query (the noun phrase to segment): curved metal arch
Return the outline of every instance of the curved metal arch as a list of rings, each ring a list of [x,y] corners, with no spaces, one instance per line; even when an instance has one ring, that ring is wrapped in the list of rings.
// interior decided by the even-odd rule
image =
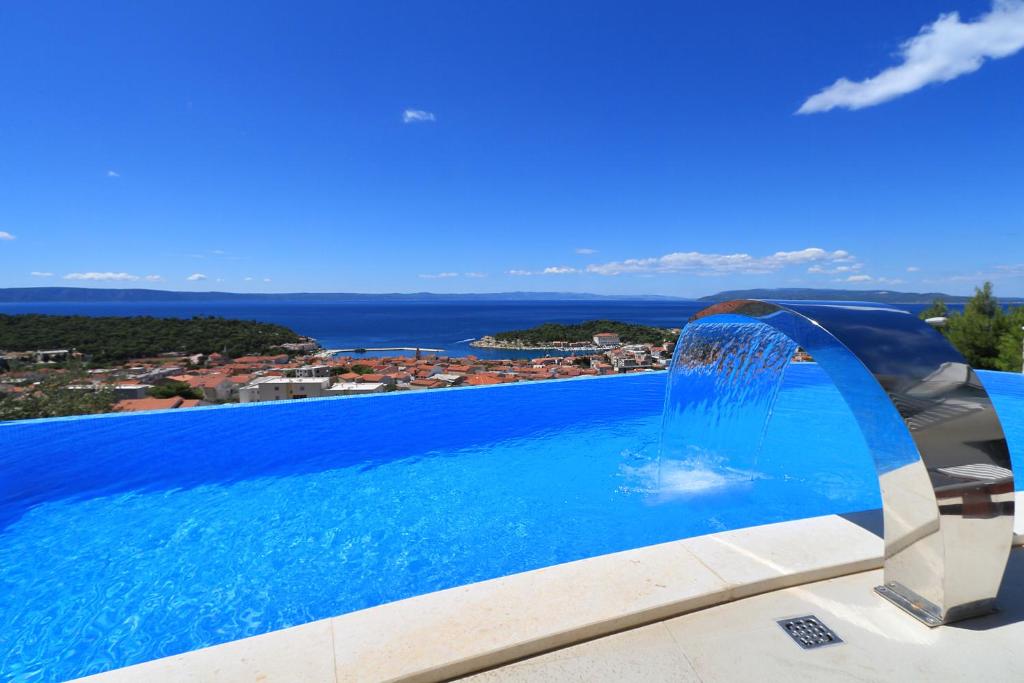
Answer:
[[[733,321],[760,322],[782,333],[810,353],[832,380],[851,410],[875,461],[882,496],[885,531],[885,584],[875,590],[931,627],[992,611],[1012,544],[1014,505],[1013,472],[1006,440],[993,404],[973,369],[943,336],[906,311],[868,303],[736,300],[713,305],[692,316],[686,326]]]

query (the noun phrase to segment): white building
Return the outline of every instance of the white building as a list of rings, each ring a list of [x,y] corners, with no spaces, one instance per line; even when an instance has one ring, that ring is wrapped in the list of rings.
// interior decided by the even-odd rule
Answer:
[[[330,385],[330,378],[263,377],[255,380],[238,390],[239,399],[240,403],[296,399],[326,396]]]
[[[593,336],[593,343],[600,347],[611,347],[618,346],[621,342],[618,334],[609,332],[601,332]]]
[[[318,378],[330,376],[330,367],[326,365],[306,365],[286,371],[292,376],[302,378]]]
[[[385,384],[372,382],[341,382],[335,384],[328,388],[326,395],[333,396],[356,395],[379,393],[385,392]]]

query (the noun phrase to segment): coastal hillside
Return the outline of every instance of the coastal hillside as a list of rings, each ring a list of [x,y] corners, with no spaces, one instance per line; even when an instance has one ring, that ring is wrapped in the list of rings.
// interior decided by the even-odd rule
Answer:
[[[143,317],[101,317],[28,314],[8,315],[0,314],[0,349],[13,352],[52,349],[73,349],[97,361],[112,361],[151,356],[168,352],[180,352],[188,354],[220,352],[230,356],[267,352],[282,344],[302,342],[300,335],[284,326],[266,323],[210,317],[196,317],[189,319]]]
[[[517,343],[527,346],[545,346],[557,342],[577,343],[582,342],[591,342],[594,336],[603,332],[615,333],[624,344],[647,344],[660,345],[667,341],[674,341],[679,332],[667,329],[607,320],[591,320],[576,324],[547,323],[527,329],[502,332],[492,335],[497,341],[507,343]]]
[[[762,289],[728,290],[711,295],[699,298],[700,302],[719,302],[737,299],[813,300],[840,301],[858,301],[899,304],[918,303],[931,303],[937,299],[950,303],[966,303],[971,297],[932,292],[928,293],[902,292],[887,290],[855,290],[804,288],[768,288]]]

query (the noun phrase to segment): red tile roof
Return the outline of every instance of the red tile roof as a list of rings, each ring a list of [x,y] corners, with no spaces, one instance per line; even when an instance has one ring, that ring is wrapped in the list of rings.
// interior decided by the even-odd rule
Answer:
[[[171,409],[180,407],[184,401],[181,397],[173,397],[164,399],[151,397],[140,399],[128,399],[117,402],[114,406],[114,410],[118,412],[132,412],[167,409]]]

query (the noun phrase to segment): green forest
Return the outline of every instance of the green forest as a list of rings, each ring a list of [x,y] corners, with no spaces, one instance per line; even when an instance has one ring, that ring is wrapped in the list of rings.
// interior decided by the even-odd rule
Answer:
[[[944,301],[936,299],[931,306],[919,314],[922,319],[945,317],[947,322],[939,329],[974,368],[1021,372],[1024,339],[1024,305],[1004,310],[994,295],[992,284],[987,282],[980,288],[976,288],[974,296],[965,304],[963,312],[950,312]]]
[[[592,320],[576,324],[567,324],[547,323],[528,329],[503,332],[494,335],[496,340],[510,342],[518,341],[526,345],[548,345],[555,341],[574,342],[591,342],[594,335],[604,331],[618,334],[622,342],[638,344],[646,343],[659,345],[667,341],[673,341],[678,334],[666,329],[606,320]]]
[[[144,317],[100,317],[29,314],[8,315],[0,313],[0,349],[11,351],[27,351],[49,349],[66,349],[79,351],[89,360],[96,362],[118,361],[153,356],[161,353],[178,352],[189,354],[219,352],[231,357],[257,353],[266,353],[282,344],[301,341],[300,336],[286,327],[267,323],[210,317],[194,317],[190,319]]]

